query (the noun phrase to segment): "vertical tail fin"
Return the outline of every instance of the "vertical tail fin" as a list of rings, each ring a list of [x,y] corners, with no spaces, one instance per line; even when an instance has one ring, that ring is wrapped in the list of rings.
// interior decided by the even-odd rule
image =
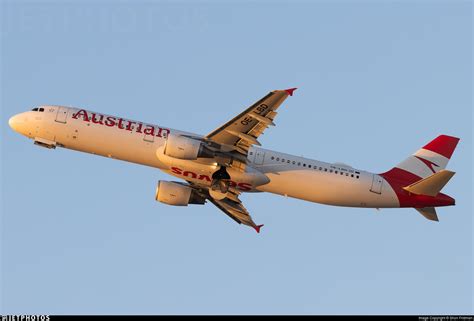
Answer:
[[[430,176],[433,174],[445,169],[460,139],[455,137],[444,135],[440,135],[400,163],[395,168],[383,174],[393,174],[406,180],[408,184]]]

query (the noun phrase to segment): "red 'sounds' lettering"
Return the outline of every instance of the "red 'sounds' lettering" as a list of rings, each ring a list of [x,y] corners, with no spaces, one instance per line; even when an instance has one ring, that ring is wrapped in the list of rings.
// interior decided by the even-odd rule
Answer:
[[[194,179],[198,179],[198,180],[211,182],[211,178],[209,176],[205,175],[199,175],[193,172],[189,171],[184,171],[181,169],[177,167],[171,167],[171,169],[172,173],[186,177],[189,177]],[[230,186],[238,189],[242,191],[251,191],[252,189],[252,185],[248,183],[237,183],[233,181],[230,181]]]
[[[191,178],[195,179],[197,178],[197,174],[193,172],[187,171],[186,170],[183,174],[183,176],[187,177],[191,177]]]
[[[209,176],[205,175],[200,175],[198,179],[200,180],[204,180],[210,182],[211,182],[211,178]]]
[[[91,122],[95,124],[111,127],[117,126],[119,129],[123,130],[134,131],[138,133],[143,133],[147,135],[151,135],[159,137],[165,137],[165,138],[169,135],[170,131],[169,129],[145,124],[111,116],[106,116],[101,114],[93,113],[89,113],[88,111],[81,109],[72,115],[72,119],[77,119],[81,118],[84,122]],[[134,124],[137,126],[132,126]],[[144,126],[146,128],[143,130]]]
[[[176,167],[173,167],[171,168],[173,173],[175,174],[182,175],[182,171],[181,169]]]

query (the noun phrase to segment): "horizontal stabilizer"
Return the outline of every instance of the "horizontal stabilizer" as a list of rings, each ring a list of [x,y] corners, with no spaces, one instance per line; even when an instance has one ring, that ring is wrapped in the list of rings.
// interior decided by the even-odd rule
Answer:
[[[426,218],[429,220],[435,221],[439,221],[436,211],[437,210],[433,207],[427,207],[423,208],[415,208],[416,210]]]
[[[448,170],[442,170],[426,178],[420,180],[406,187],[403,187],[403,189],[411,193],[418,195],[424,195],[431,196],[435,197],[453,176],[456,173]]]

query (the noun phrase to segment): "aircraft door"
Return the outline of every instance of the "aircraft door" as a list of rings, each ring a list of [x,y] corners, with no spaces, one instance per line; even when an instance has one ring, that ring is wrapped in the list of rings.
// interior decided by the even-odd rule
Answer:
[[[383,182],[383,178],[380,176],[376,174],[374,174],[373,177],[372,185],[371,186],[370,191],[374,193],[381,194],[382,186]]]
[[[57,114],[55,120],[57,122],[62,123],[66,123],[68,113],[69,109],[70,108],[64,107],[58,107]]]
[[[144,134],[143,140],[146,142],[148,142],[153,143],[154,141],[154,136],[155,138],[154,133],[155,132],[154,129],[152,134]]]
[[[263,165],[265,154],[265,152],[264,151],[256,150],[255,154],[254,163],[257,165]]]

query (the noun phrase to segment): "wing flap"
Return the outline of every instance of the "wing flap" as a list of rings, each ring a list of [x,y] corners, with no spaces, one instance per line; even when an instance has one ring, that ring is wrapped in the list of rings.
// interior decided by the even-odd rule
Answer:
[[[197,185],[189,181],[187,181],[190,186],[204,198],[208,200],[233,220],[239,224],[243,224],[251,227],[255,229],[259,234],[260,228],[264,225],[256,225],[249,213],[239,198],[239,191],[231,187],[228,192],[226,198],[219,200],[215,199],[210,195],[208,187]]]
[[[268,126],[275,126],[274,121],[273,123],[272,119],[265,117],[255,113],[256,112],[250,112],[252,113],[248,113],[247,115],[257,120],[263,124],[263,125]]]
[[[229,121],[206,136],[207,139],[222,145],[227,145],[234,146],[234,150],[246,156],[249,149],[252,145],[260,145],[257,139],[269,126],[275,126],[273,121],[277,113],[276,111],[285,99],[292,94],[296,88],[284,90],[276,90],[271,92],[238,115]]]
[[[253,228],[259,233],[260,229],[263,225],[258,225],[254,222],[249,213],[240,201],[236,202],[227,198],[221,200],[217,200],[209,197],[209,201],[231,218],[235,221],[240,224],[244,224]]]
[[[256,138],[250,135],[244,133],[238,132],[234,132],[236,131],[226,129],[225,131],[245,141],[255,145],[261,146],[261,145],[257,140]]]

